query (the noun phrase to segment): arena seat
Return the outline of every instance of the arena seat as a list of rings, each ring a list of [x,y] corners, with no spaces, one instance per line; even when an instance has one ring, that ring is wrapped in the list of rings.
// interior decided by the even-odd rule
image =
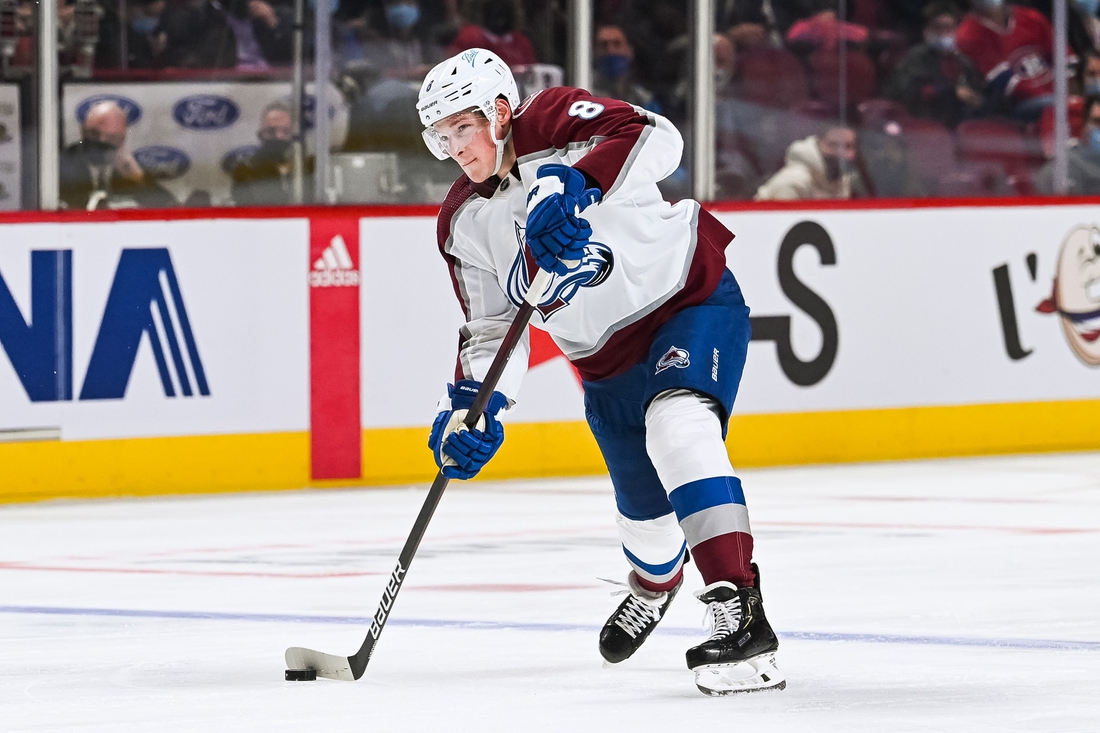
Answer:
[[[956,170],[957,166],[955,158],[955,142],[949,130],[941,124],[931,120],[915,118],[886,122],[883,129],[889,134],[899,135],[904,142],[912,169],[921,179],[928,191],[936,192],[939,188],[941,179]]]
[[[861,126],[878,128],[890,121],[896,121],[907,120],[910,116],[907,108],[902,104],[893,100],[878,98],[874,98],[858,103],[857,108]]]
[[[1000,165],[993,163],[971,163],[962,165],[940,177],[933,191],[936,196],[952,198],[1001,196],[1011,193]]]
[[[876,90],[876,76],[875,65],[867,55],[860,51],[850,50],[845,54],[844,70],[842,70],[840,55],[834,52],[814,52],[808,58],[816,99],[835,108],[839,108],[840,84],[842,72],[846,80],[846,97],[848,106],[853,107],[875,96]]]
[[[784,49],[754,47],[742,51],[739,57],[741,98],[757,104],[779,108],[789,108],[809,98],[809,88],[804,69],[800,61],[792,54]]]
[[[1007,121],[993,120],[968,120],[959,124],[956,131],[957,141],[957,154],[960,161],[978,163],[995,163],[1000,165],[1007,174],[1037,164],[1037,150],[1033,149],[1015,124]]]

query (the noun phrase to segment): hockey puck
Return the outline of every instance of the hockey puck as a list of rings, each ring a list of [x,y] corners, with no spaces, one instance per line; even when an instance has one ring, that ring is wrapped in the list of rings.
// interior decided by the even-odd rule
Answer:
[[[285,681],[315,681],[317,678],[316,670],[312,669],[287,669],[285,672]]]

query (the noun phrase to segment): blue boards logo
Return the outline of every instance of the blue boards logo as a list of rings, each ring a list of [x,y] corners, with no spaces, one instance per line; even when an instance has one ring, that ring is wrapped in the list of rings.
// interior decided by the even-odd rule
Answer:
[[[114,102],[126,113],[128,127],[134,125],[142,116],[142,108],[136,101],[122,96],[111,94],[97,94],[86,99],[78,104],[75,114],[78,122],[83,123],[91,107],[101,102]]]
[[[72,318],[71,295],[72,253],[68,250],[32,251],[31,256],[31,301],[30,324],[25,320],[0,273],[0,344],[6,352],[30,400],[37,402],[72,400]]]
[[[191,161],[188,155],[182,150],[167,146],[153,145],[139,148],[133,152],[134,157],[144,170],[151,174],[154,178],[167,180],[177,178],[187,173],[191,166]]]
[[[215,95],[194,95],[183,98],[172,107],[172,115],[176,122],[185,128],[202,131],[223,129],[230,126],[236,122],[240,116],[240,110],[237,104],[228,98]]]
[[[79,397],[83,400],[123,399],[143,336],[147,334],[165,396],[177,397],[176,383],[182,396],[210,395],[209,386],[171,258],[166,248],[123,249],[114,277]],[[5,350],[30,400],[36,402],[72,400],[72,250],[31,252],[31,323],[25,321],[1,275],[0,280],[0,346]]]
[[[228,175],[232,176],[233,172],[237,165],[248,160],[259,150],[259,146],[250,144],[236,147],[228,151],[222,158],[220,162],[221,169]]]

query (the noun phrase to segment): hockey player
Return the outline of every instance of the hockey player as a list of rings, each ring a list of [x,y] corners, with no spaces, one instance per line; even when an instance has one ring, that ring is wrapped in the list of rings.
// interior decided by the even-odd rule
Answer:
[[[454,158],[464,173],[451,188],[438,217],[438,242],[467,320],[461,332],[455,384],[449,385],[428,443],[446,477],[469,479],[483,467],[503,442],[503,428],[495,414],[513,403],[527,366],[529,345],[525,337],[504,372],[477,429],[458,428],[538,267],[554,273],[531,324],[548,333],[582,375],[587,419],[604,457],[614,485],[619,532],[630,569],[627,596],[600,632],[599,650],[608,663],[618,663],[633,655],[663,616],[680,587],[689,550],[707,586],[695,594],[708,608],[713,634],[685,655],[703,693],[718,694],[786,686],[773,661],[778,642],[764,614],[744,494],[725,451],[724,435],[745,361],[750,332],[748,311],[733,275],[726,269],[724,249],[734,236],[693,200],[667,204],[655,184],[676,170],[682,155],[682,136],[665,118],[628,104],[565,87],[543,91],[521,103],[510,69],[490,51],[472,48],[436,66],[423,82],[417,103],[427,145],[441,159]]]

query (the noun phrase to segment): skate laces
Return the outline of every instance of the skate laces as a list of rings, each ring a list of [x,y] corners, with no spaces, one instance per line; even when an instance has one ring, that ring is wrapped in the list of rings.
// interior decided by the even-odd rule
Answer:
[[[708,603],[705,613],[704,622],[706,629],[710,634],[708,641],[724,638],[737,630],[740,626],[742,615],[741,601],[739,596],[735,596],[727,601],[712,601]]]
[[[626,632],[631,638],[635,638],[644,631],[646,627],[653,623],[660,621],[661,617],[659,603],[665,598],[663,593],[657,598],[650,600],[636,595],[628,583],[604,578],[597,579],[622,588],[611,592],[611,596],[627,595],[628,597],[616,612],[614,620],[614,624]]]
[[[614,623],[625,631],[634,639],[650,624],[660,620],[660,611],[646,602],[631,593],[617,612]]]

